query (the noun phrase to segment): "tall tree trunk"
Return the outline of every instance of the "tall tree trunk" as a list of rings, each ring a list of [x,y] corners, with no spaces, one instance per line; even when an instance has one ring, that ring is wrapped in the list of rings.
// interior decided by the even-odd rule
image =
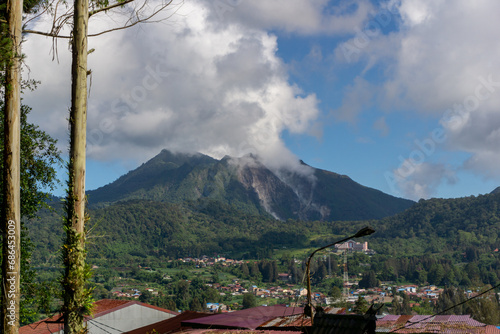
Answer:
[[[65,328],[65,334],[73,334],[85,332],[84,319],[85,312],[88,308],[85,284],[86,279],[85,256],[85,187],[86,141],[87,89],[87,52],[88,16],[88,0],[74,0],[74,23],[72,45],[72,78],[70,122],[70,145],[69,178],[66,208],[67,212],[66,221],[66,241],[63,249],[64,255],[65,275],[63,280],[64,292],[64,303],[63,308]]]
[[[11,48],[6,67],[5,88],[4,163],[4,177],[2,221],[3,238],[2,287],[2,332],[6,334],[15,334],[19,333],[20,285],[20,256],[21,252],[20,245],[21,240],[20,211],[20,68],[22,16],[23,0],[12,0],[7,2],[7,11],[8,33],[11,41]]]

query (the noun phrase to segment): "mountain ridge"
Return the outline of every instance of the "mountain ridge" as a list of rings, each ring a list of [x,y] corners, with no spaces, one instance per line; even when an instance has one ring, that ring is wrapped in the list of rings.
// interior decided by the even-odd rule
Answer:
[[[109,184],[88,193],[90,207],[101,207],[124,200],[143,199],[163,202],[176,203],[203,198],[215,199],[234,206],[252,214],[269,214],[280,220],[292,219],[311,220],[351,220],[378,219],[398,213],[412,206],[415,202],[388,195],[378,190],[360,185],[347,176],[324,170],[314,168],[301,161],[299,167],[299,172],[286,168],[272,170],[265,166],[257,156],[252,155],[236,158],[227,156],[219,160],[200,153],[190,154],[174,153],[163,149],[158,155]]]

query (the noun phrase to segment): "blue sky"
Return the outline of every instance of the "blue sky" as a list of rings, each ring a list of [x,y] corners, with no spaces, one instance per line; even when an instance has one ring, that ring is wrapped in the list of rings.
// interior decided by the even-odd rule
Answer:
[[[297,162],[299,158],[312,166],[347,175],[363,185],[405,198],[458,197],[488,193],[500,184],[500,71],[498,38],[500,3],[494,0],[471,1],[467,0],[309,1],[187,0],[171,7],[168,21],[113,33],[90,40],[90,47],[96,49],[89,59],[93,75],[89,102],[87,190],[103,186],[156,155],[164,148],[181,152],[201,152],[219,159],[225,155],[240,156],[249,153],[258,154],[270,169],[288,168],[303,172]],[[67,120],[70,55],[64,42],[58,45],[58,61],[52,61],[51,40],[38,36],[28,36],[24,46],[31,77],[41,81],[40,88],[24,97],[33,110],[32,121],[58,139],[62,150],[66,150],[68,141]],[[90,22],[90,31],[99,31],[123,19],[118,11]],[[43,30],[47,22],[41,19],[33,27]]]

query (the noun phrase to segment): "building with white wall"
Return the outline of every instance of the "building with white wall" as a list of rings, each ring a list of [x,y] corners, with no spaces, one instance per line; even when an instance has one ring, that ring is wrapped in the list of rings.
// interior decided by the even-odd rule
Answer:
[[[94,307],[93,316],[89,316],[85,318],[89,334],[118,334],[152,324],[178,315],[178,313],[165,309],[136,301],[104,299],[95,302]],[[63,318],[61,313],[50,318],[44,319],[29,325],[24,326],[19,329],[19,334],[52,334],[50,333],[64,334],[64,329]]]

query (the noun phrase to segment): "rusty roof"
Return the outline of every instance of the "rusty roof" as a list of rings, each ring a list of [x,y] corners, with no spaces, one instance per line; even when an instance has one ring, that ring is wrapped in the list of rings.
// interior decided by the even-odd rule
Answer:
[[[282,305],[274,305],[272,306],[261,306],[253,308],[221,314],[217,314],[212,316],[200,319],[190,320],[183,322],[183,324],[191,326],[194,328],[211,328],[244,329],[255,329],[271,320],[281,317],[303,314],[303,307],[289,307]]]
[[[57,332],[64,328],[61,315],[57,314],[45,319],[40,320],[34,323],[20,327],[19,330],[19,334],[47,334]]]
[[[296,328],[307,327],[311,327],[311,318],[302,314],[297,314],[295,315],[285,316],[281,316],[270,320],[260,325],[258,329],[262,329],[281,328],[285,327],[286,328],[291,327]],[[345,314],[346,310],[345,308],[341,308],[325,307],[323,312],[330,314]]]
[[[389,315],[378,319],[376,331],[380,333],[437,333],[460,334],[500,334],[500,330],[494,326],[489,326],[483,323],[479,322],[467,315],[441,315],[433,316],[429,315],[401,316]]]
[[[132,305],[138,305],[174,315],[178,315],[180,313],[166,309],[144,303],[138,301],[106,299],[102,299],[94,302],[93,316],[88,318],[97,318],[104,315]]]
[[[294,331],[290,331],[258,330],[250,330],[234,329],[230,330],[226,329],[189,329],[178,333],[197,334],[298,334]]]
[[[152,324],[130,331],[123,333],[126,334],[142,334],[153,333],[155,330],[158,334],[162,334],[176,332],[188,329],[181,325],[182,321],[190,320],[195,319],[201,318],[213,315],[214,314],[189,311],[186,311],[174,317]]]

